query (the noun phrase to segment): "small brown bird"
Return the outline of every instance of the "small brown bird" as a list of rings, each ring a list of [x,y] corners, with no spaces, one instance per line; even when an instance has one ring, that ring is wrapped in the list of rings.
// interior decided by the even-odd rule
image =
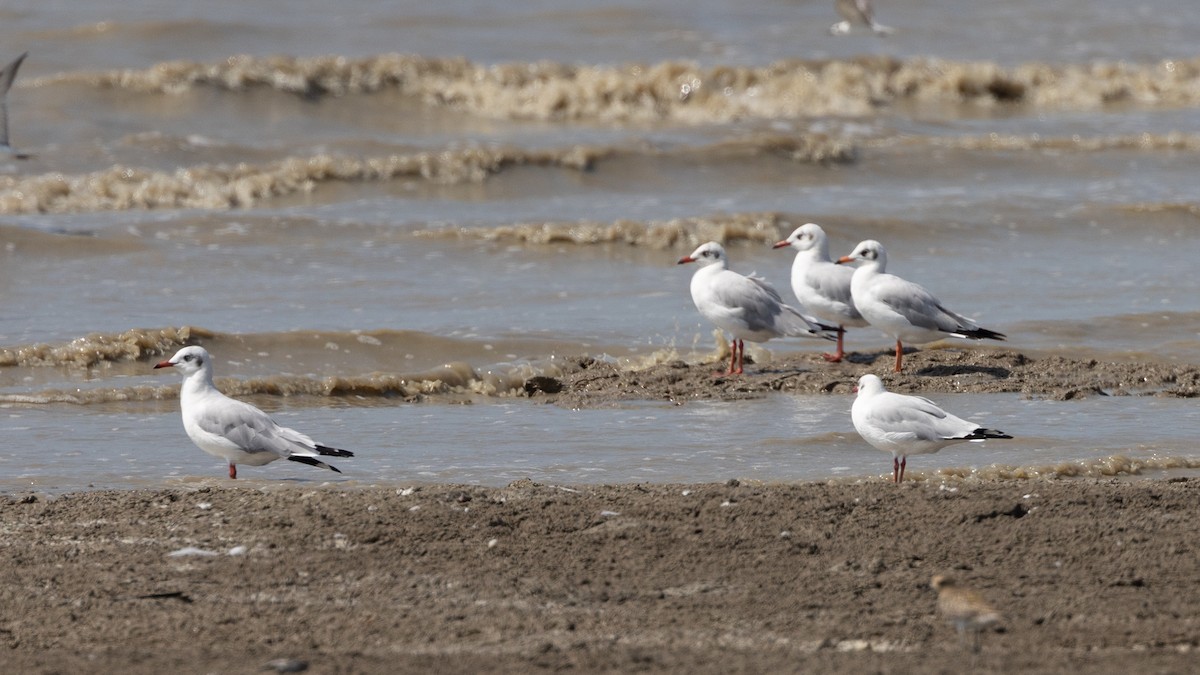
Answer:
[[[972,633],[972,652],[980,652],[980,631],[1001,621],[1001,615],[993,608],[976,592],[960,585],[951,577],[944,575],[935,575],[929,585],[938,592],[937,609],[949,623],[954,625],[958,633],[960,642],[964,642],[967,630]]]

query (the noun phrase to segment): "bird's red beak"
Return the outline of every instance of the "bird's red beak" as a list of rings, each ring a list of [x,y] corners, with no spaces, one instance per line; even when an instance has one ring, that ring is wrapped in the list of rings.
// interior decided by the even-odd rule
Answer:
[[[678,260],[677,264],[682,264],[695,262],[696,260],[689,256],[684,256]]]
[[[175,365],[169,361],[171,360],[165,360],[158,363],[154,366],[154,369],[165,368],[169,368]]]
[[[844,256],[839,258],[836,262],[836,264],[844,264],[851,263],[856,260],[850,256]]]
[[[790,242],[783,240],[785,241],[780,241],[776,243],[771,247],[774,249],[776,249],[790,246]]]

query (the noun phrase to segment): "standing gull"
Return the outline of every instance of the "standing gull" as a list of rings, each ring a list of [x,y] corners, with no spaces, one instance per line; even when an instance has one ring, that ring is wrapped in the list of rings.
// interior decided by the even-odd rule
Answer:
[[[744,341],[763,342],[775,337],[800,336],[831,338],[819,332],[835,328],[817,323],[783,302],[779,294],[766,280],[753,274],[746,276],[728,269],[726,253],[723,247],[714,241],[700,246],[691,254],[680,259],[677,264],[697,262],[700,266],[693,276],[690,285],[692,299],[699,312],[719,328],[731,334],[731,361],[727,375],[743,373]]]
[[[6,102],[7,94],[14,81],[20,66],[29,52],[24,52],[0,71],[0,153],[8,154],[16,159],[28,159],[31,155],[19,152],[11,147],[9,139],[7,103]]]
[[[871,326],[878,328],[896,340],[894,372],[902,370],[903,341],[925,343],[948,337],[1005,340],[1004,334],[980,327],[969,319],[944,308],[938,299],[922,286],[885,272],[887,257],[883,246],[875,240],[867,240],[858,244],[852,253],[839,259],[839,263],[860,262],[859,266],[853,273],[851,285],[852,294],[856,308]]]
[[[851,31],[854,25],[868,26],[876,35],[887,35],[894,32],[893,28],[874,22],[874,12],[871,0],[835,0],[835,9],[843,20],[832,25],[828,31],[833,35],[846,35]]]
[[[791,283],[793,291],[803,308],[819,319],[837,324],[837,348],[835,354],[824,354],[825,358],[832,362],[840,362],[844,355],[844,335],[846,326],[859,327],[869,325],[854,305],[851,292],[851,279],[855,270],[834,263],[830,257],[827,235],[818,224],[808,223],[798,228],[784,240],[774,244],[774,248],[791,247],[797,251],[791,270]]]
[[[980,631],[1000,621],[1001,615],[994,609],[976,592],[959,584],[955,579],[945,575],[935,575],[931,581],[931,587],[938,592],[937,609],[948,622],[954,625],[959,636],[960,642],[964,641],[967,630],[972,633],[972,652],[980,652]]]
[[[988,439],[1009,439],[1013,437],[999,431],[985,428],[947,413],[926,398],[887,392],[878,375],[866,374],[861,377],[856,388],[857,396],[852,406],[852,421],[857,432],[873,447],[893,454],[893,479],[897,484],[903,480],[908,455],[935,453],[945,446],[968,441],[980,441]]]
[[[227,397],[214,386],[211,356],[200,346],[189,346],[180,350],[170,359],[156,364],[154,368],[176,367],[185,377],[181,390],[181,410],[185,430],[190,439],[203,451],[228,461],[230,479],[237,479],[236,464],[261,466],[281,458],[342,473],[337,468],[316,458],[320,456],[353,457],[351,452],[321,445],[302,433],[278,425],[265,413],[252,405]]]

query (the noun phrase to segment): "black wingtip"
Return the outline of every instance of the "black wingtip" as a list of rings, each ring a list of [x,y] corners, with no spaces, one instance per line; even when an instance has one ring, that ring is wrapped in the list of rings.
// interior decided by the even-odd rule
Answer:
[[[345,450],[321,445],[317,445],[315,449],[320,454],[326,456],[349,457],[355,456],[352,452]]]
[[[342,473],[340,470],[333,466],[314,458],[300,455],[293,455],[286,458],[291,461],[293,461],[311,466],[328,469],[338,473]]]
[[[963,330],[962,333],[965,337],[973,339],[990,339],[1003,341],[1006,340],[1006,335],[1001,333],[984,328],[973,328],[975,329]]]
[[[998,430],[982,428],[977,428],[968,438],[977,439],[1011,439],[1014,437],[1003,432]]]

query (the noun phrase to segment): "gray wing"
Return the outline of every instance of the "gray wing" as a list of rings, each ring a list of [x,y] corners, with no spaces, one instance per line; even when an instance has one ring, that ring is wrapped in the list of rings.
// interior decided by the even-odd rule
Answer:
[[[873,11],[869,0],[835,0],[835,8],[838,14],[845,20],[853,23],[864,24],[871,24]]]
[[[901,395],[888,392],[882,395],[887,397],[880,401],[872,410],[872,418],[889,433],[910,435],[915,438],[927,441],[936,441],[954,437],[963,432],[961,426],[964,421],[947,413],[931,401],[922,397]]]
[[[20,66],[29,52],[22,54],[0,71],[0,145],[5,146],[9,145],[8,118],[6,99],[7,94],[13,83]]]
[[[195,421],[198,428],[229,443],[247,453],[268,452],[285,458],[294,455],[315,455],[315,442],[304,434],[279,426],[264,412],[246,403],[230,398],[224,398],[208,406]]]
[[[776,330],[787,336],[817,335],[821,330],[836,330],[836,326],[825,326],[816,319],[806,315],[791,306],[784,304],[779,293],[768,281],[752,272],[747,278],[761,289],[770,299],[769,303],[764,301],[759,318],[764,321],[768,315],[770,322],[758,327],[747,318],[752,330]]]
[[[930,330],[953,333],[974,328],[974,324],[960,315],[946,310],[930,292],[919,285],[889,274],[879,287],[878,299],[915,326]]]
[[[714,288],[716,297],[725,306],[741,310],[741,316],[751,331],[775,330],[776,319],[783,311],[782,299],[778,292],[764,279],[754,274],[746,276],[727,270],[719,282]]]
[[[853,274],[853,268],[832,264],[828,267],[822,266],[811,267],[805,277],[805,283],[821,296],[844,305],[851,311],[851,319],[863,319],[854,304],[851,291],[851,278]]]

